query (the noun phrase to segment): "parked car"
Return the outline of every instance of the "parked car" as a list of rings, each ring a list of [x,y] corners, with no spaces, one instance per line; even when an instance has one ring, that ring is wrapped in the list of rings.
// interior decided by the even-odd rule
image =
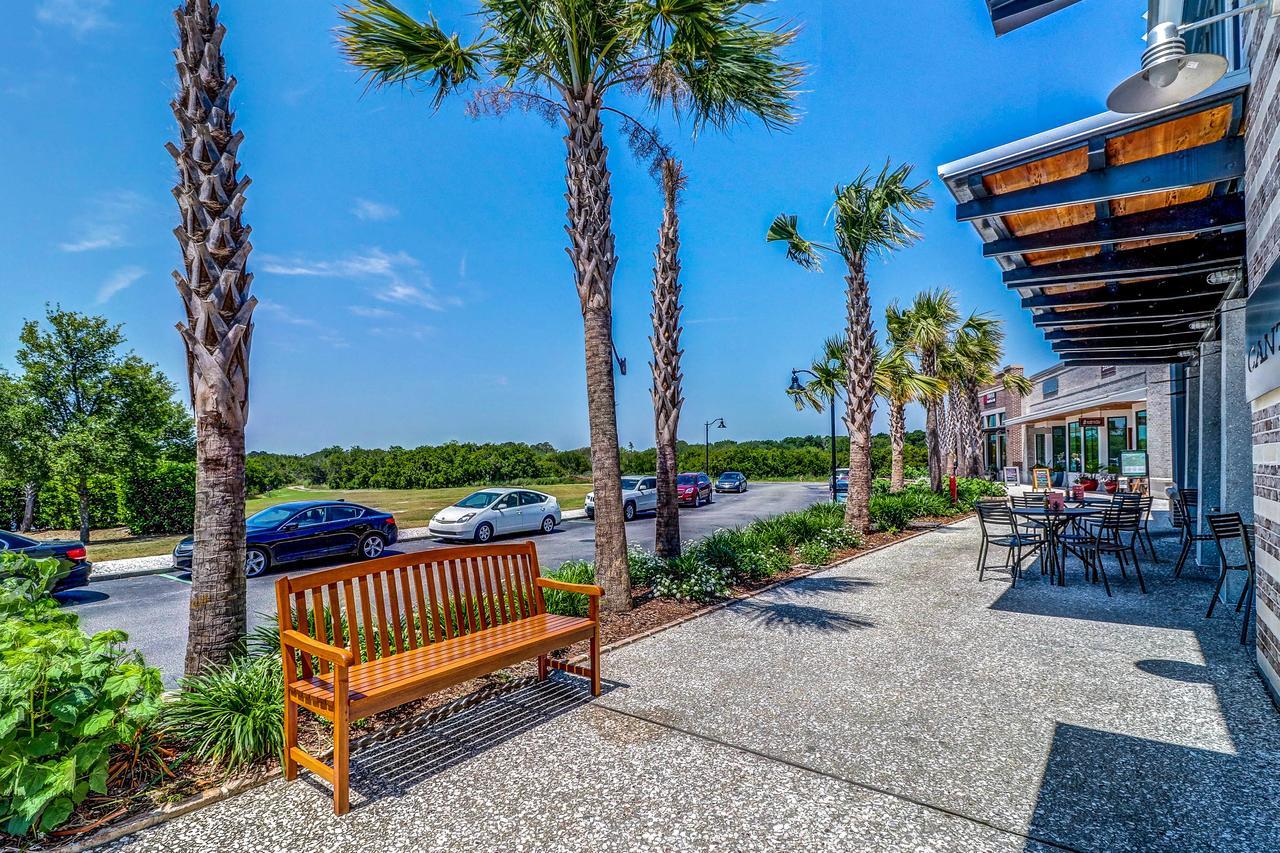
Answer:
[[[710,478],[706,473],[698,472],[696,473],[682,473],[677,476],[677,485],[678,503],[682,505],[687,504],[696,507],[704,503],[712,503],[714,492]]]
[[[372,559],[381,556],[387,547],[398,540],[398,528],[393,515],[371,508],[341,501],[300,501],[280,504],[261,511],[247,518],[245,571],[246,577],[257,577],[278,564],[336,556]],[[194,537],[186,537],[176,547],[173,554],[175,568],[189,570],[192,564]]]
[[[746,476],[739,472],[725,472],[720,475],[715,484],[715,490],[718,493],[729,492],[741,493],[748,490],[748,482]]]
[[[469,539],[479,543],[489,542],[496,535],[538,531],[549,535],[562,520],[561,509],[555,497],[544,493],[525,489],[492,488],[475,492],[453,505],[440,510],[429,523],[429,533],[444,539]]]
[[[638,513],[656,511],[657,499],[657,484],[655,476],[626,476],[621,479],[622,496],[625,521],[632,521]],[[595,503],[594,492],[589,492],[585,499],[585,509],[588,519],[595,519]]]
[[[59,592],[64,590],[87,585],[93,566],[87,559],[87,550],[79,540],[39,540],[15,533],[0,531],[0,552],[9,551],[20,553],[35,559],[55,558],[59,565],[59,575],[55,583],[54,592]]]
[[[849,468],[840,468],[836,470],[836,475],[834,491],[832,498],[833,502],[838,503],[844,503],[847,501],[849,484]]]

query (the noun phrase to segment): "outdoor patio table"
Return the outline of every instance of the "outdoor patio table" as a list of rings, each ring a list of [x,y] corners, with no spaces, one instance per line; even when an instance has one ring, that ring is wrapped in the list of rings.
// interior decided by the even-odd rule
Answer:
[[[1040,548],[1040,557],[1043,566],[1047,567],[1051,582],[1060,585],[1065,585],[1065,559],[1058,558],[1059,533],[1071,522],[1080,518],[1096,515],[1102,512],[1102,506],[1083,506],[1054,509],[1036,507],[1011,509],[1013,514],[1038,521],[1043,525],[1046,535],[1044,544]]]

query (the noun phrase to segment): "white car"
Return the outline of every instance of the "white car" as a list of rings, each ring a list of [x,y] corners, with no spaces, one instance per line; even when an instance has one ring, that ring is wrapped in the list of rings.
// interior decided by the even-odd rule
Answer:
[[[561,509],[555,497],[544,493],[525,489],[492,488],[475,492],[452,506],[440,510],[429,522],[429,531],[432,535],[446,539],[469,539],[479,543],[489,542],[494,536],[537,531],[549,534],[563,521]]]
[[[656,512],[657,498],[657,484],[655,476],[625,476],[621,481],[624,516],[626,521],[632,521],[639,512]],[[588,518],[594,519],[595,513],[594,491],[585,496],[585,510]]]

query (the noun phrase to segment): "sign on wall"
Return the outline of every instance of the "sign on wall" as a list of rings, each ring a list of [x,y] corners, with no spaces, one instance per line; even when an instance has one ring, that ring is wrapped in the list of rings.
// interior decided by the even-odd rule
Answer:
[[[1078,420],[1082,427],[1100,427],[1105,426],[1105,419],[1100,417],[1083,417]]]
[[[1020,468],[1016,466],[1005,466],[1003,469],[1003,480],[1006,485],[1020,485]]]
[[[1120,474],[1125,477],[1136,478],[1144,478],[1149,476],[1148,469],[1149,465],[1147,451],[1141,450],[1132,450],[1120,452]]]
[[[1248,297],[1246,309],[1246,396],[1252,401],[1280,386],[1280,353],[1276,350],[1280,342],[1280,262],[1276,262],[1264,277],[1262,281]]]

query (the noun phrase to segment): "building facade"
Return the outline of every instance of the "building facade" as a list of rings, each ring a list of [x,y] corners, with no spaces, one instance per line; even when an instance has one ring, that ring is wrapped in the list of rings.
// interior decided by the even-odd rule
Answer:
[[[1119,474],[1120,452],[1140,449],[1148,453],[1149,487],[1157,495],[1172,483],[1173,457],[1170,417],[1171,373],[1167,366],[1095,365],[1069,367],[1060,363],[1029,377],[1033,389],[1025,396],[994,386],[982,389],[979,400],[988,470],[1018,467],[1022,481],[1028,484],[1032,467],[1050,468],[1055,484],[1066,487],[1085,474]]]

